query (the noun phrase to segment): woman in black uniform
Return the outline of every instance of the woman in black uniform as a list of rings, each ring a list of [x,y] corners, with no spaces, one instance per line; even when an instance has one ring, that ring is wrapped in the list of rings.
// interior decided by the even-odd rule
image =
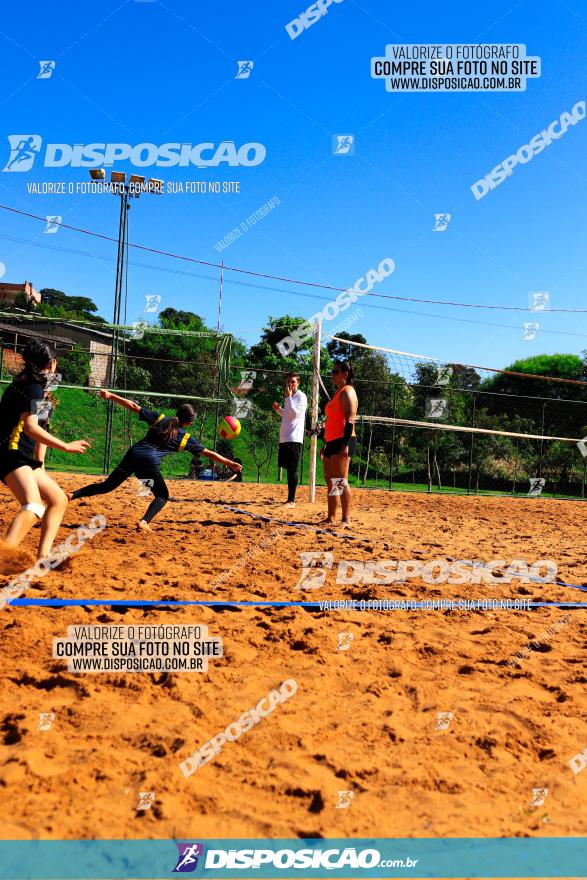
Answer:
[[[167,486],[160,470],[162,459],[173,452],[189,451],[194,455],[203,455],[214,461],[224,464],[237,473],[242,472],[242,465],[205,448],[184,430],[194,422],[196,412],[191,404],[184,404],[179,407],[175,417],[168,417],[163,414],[148,410],[136,403],[111,392],[101,391],[100,396],[121,405],[139,415],[139,420],[147,423],[150,427],[144,439],[136,443],[128,450],[123,459],[105,481],[91,484],[70,494],[70,500],[111,492],[120,486],[127,478],[133,474],[149,487],[154,496],[146,512],[137,527],[146,531],[152,531],[149,524],[165,505],[169,497]]]
[[[85,439],[67,443],[53,436],[39,425],[37,415],[47,387],[51,384],[57,365],[55,349],[49,343],[34,341],[27,345],[22,353],[24,368],[7,388],[0,402],[0,480],[5,483],[22,507],[10,525],[2,548],[5,558],[11,555],[37,520],[41,520],[41,531],[37,559],[43,559],[49,554],[67,505],[67,496],[55,481],[47,475],[35,454],[36,444],[71,453],[84,453],[90,445]]]

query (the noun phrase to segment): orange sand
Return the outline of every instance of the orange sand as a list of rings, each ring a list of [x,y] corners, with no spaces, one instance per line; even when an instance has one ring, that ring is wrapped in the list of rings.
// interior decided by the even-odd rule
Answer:
[[[0,838],[334,837],[577,836],[586,834],[587,770],[574,776],[567,761],[587,746],[585,609],[544,608],[527,612],[400,611],[327,612],[298,608],[183,609],[82,608],[6,608],[0,611],[2,670],[0,697]],[[256,512],[317,523],[326,501],[321,489],[317,506],[305,503],[305,487],[295,512],[276,505],[285,496],[283,487],[182,482],[170,483],[172,495],[187,500],[170,503],[155,522],[153,535],[137,535],[131,528],[147,505],[131,483],[116,493],[70,505],[58,541],[100,512],[109,523],[63,570],[50,573],[27,590],[26,596],[115,599],[315,600],[329,598],[489,596],[587,602],[587,594],[554,585],[427,586],[418,581],[395,586],[336,586],[332,572],[326,587],[308,593],[298,589],[301,551],[334,551],[335,559],[554,558],[563,581],[587,583],[584,525],[587,508],[578,502],[356,492],[352,534],[367,540],[360,543],[287,526],[264,551],[258,545],[273,529],[220,506],[229,503]],[[52,656],[52,639],[72,624],[201,623],[224,641],[224,657],[210,661],[208,673],[76,674]],[[182,761],[288,677],[297,680],[298,693],[186,780],[177,767]],[[515,669],[506,660],[567,614],[570,622]],[[2,487],[0,527],[2,533],[18,507]],[[219,586],[212,580],[256,547],[255,556]],[[533,787],[549,789],[544,806],[529,809]],[[138,812],[139,791],[155,791],[153,808]],[[87,477],[64,475],[58,478],[66,490],[86,483]],[[56,714],[50,731],[38,731],[40,711]],[[436,730],[437,712],[453,712],[449,730]],[[336,650],[340,631],[354,635],[349,651]],[[341,790],[355,792],[350,808],[336,809]],[[24,546],[32,552],[38,536],[34,529]]]

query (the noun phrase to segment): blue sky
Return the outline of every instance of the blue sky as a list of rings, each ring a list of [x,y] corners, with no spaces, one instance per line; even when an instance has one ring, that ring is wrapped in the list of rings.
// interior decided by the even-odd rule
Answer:
[[[41,134],[44,144],[258,142],[267,147],[265,162],[252,168],[134,168],[127,162],[116,163],[117,170],[145,172],[168,181],[240,181],[240,194],[145,195],[132,203],[130,241],[193,257],[273,274],[346,287],[387,256],[396,262],[395,273],[373,289],[376,293],[526,307],[529,291],[550,291],[553,308],[586,308],[587,120],[579,123],[478,202],[469,187],[577,102],[586,99],[584,50],[587,33],[587,10],[575,0],[397,5],[377,0],[348,0],[328,6],[327,14],[292,41],[284,26],[307,7],[305,1],[207,4],[170,0],[143,3],[129,0],[83,9],[74,3],[30,3],[25,20],[18,4],[5,11],[0,31],[0,164],[9,160],[8,134]],[[465,362],[500,367],[532,354],[587,349],[587,316],[478,310],[365,298],[359,303],[364,316],[352,327],[374,344]],[[383,55],[387,43],[479,43],[526,43],[528,54],[542,58],[542,74],[519,93],[390,93],[370,75],[370,58]],[[43,224],[0,210],[0,261],[6,266],[4,281],[24,281],[92,297],[108,320],[112,315],[115,245],[65,230],[45,235]],[[191,309],[216,325],[218,271],[131,250],[128,320],[138,320],[147,294],[160,294],[163,306]],[[0,173],[0,203],[39,215],[62,215],[65,223],[116,236],[119,210],[114,196],[28,195],[27,183],[89,180],[87,168],[44,168],[38,161],[28,173]],[[226,272],[221,326],[252,344],[269,314],[312,315],[331,297],[325,292],[261,280],[273,290],[233,283],[251,280]],[[219,255],[213,245],[274,196],[280,205]],[[331,141],[333,133],[355,134],[355,156],[332,156]],[[541,327],[534,342],[522,341],[522,322],[538,320]],[[432,233],[435,212],[453,214],[446,232]],[[37,79],[38,60],[57,60],[51,79]],[[238,59],[256,62],[249,79],[235,79]]]

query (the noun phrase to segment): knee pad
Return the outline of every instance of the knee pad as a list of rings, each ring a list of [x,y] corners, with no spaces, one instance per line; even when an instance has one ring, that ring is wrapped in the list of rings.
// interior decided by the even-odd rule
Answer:
[[[29,503],[22,506],[20,510],[27,510],[32,512],[40,519],[42,519],[45,513],[46,509],[43,504]]]

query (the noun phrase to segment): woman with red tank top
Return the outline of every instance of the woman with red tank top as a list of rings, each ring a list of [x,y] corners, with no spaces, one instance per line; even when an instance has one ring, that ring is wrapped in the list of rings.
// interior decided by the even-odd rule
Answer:
[[[324,438],[325,442],[321,455],[323,462],[325,479],[328,490],[327,502],[328,510],[327,523],[334,524],[336,519],[337,497],[341,497],[342,517],[342,525],[350,526],[351,493],[348,483],[348,475],[350,459],[356,448],[357,440],[355,432],[355,421],[358,408],[358,400],[353,384],[353,369],[346,361],[335,361],[332,371],[332,380],[337,389],[334,395],[325,408],[326,417]]]

